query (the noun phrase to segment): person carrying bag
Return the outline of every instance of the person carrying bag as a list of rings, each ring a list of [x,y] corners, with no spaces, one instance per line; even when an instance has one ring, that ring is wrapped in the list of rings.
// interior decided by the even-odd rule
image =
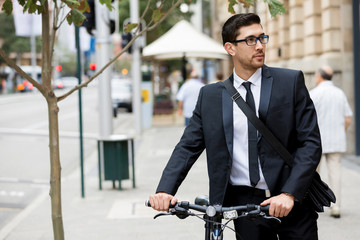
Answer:
[[[255,113],[244,100],[239,93],[234,87],[230,79],[228,78],[223,82],[226,89],[230,95],[232,99],[239,107],[253,125],[262,135],[269,143],[278,153],[290,168],[293,166],[293,157],[284,146],[272,133],[265,125],[256,115]],[[326,183],[322,181],[320,175],[315,171],[311,182],[304,199],[303,200],[309,204],[315,211],[320,212],[324,212],[324,206],[330,207],[331,203],[336,203],[336,198],[333,192]]]

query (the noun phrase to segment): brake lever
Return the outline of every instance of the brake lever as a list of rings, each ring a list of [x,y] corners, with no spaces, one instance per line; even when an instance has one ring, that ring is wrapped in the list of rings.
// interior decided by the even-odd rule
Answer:
[[[265,216],[265,213],[261,212],[260,209],[256,209],[248,212],[246,212],[241,215],[247,216],[245,217],[255,218],[260,216],[263,217],[263,213]]]
[[[281,221],[279,218],[271,216],[269,216],[265,214],[264,214],[263,218],[270,220],[274,220],[278,222],[280,225]]]
[[[170,208],[168,212],[162,212],[155,215],[154,218],[155,220],[158,217],[163,216],[176,215],[178,218],[183,219],[189,216],[189,215],[193,215],[190,211],[184,208],[177,206],[174,207],[176,208]]]
[[[172,212],[162,212],[157,214],[154,216],[154,220],[155,219],[159,217],[164,216],[174,215],[176,213]]]
[[[266,215],[264,212],[260,211],[260,209],[256,209],[258,210],[254,210],[249,212],[242,213],[239,217],[239,218],[242,217],[247,217],[255,219],[256,218],[261,217],[265,219],[272,220],[274,220],[280,224],[281,222],[281,220],[279,218],[271,216]]]

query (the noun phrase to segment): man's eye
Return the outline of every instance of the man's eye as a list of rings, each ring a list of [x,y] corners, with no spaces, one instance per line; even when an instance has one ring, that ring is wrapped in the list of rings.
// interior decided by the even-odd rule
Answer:
[[[254,43],[256,39],[255,37],[251,37],[247,38],[248,43]]]

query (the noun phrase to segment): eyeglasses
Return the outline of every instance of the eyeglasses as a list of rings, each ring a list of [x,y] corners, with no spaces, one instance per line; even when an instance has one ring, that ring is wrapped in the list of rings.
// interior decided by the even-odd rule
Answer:
[[[232,41],[232,43],[234,43],[243,42],[243,41],[249,46],[253,46],[257,44],[257,41],[260,41],[260,43],[265,44],[267,44],[269,40],[269,36],[267,35],[262,35],[258,37],[250,36],[244,39]]]

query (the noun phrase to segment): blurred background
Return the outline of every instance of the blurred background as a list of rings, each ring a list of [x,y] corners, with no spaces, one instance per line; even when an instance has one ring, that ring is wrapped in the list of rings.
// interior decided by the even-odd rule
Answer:
[[[108,73],[102,74],[82,90],[85,170],[88,194],[87,199],[80,199],[79,168],[79,101],[75,93],[59,103],[59,122],[61,162],[64,191],[64,214],[69,235],[76,239],[113,239],[124,234],[131,239],[145,239],[132,230],[135,223],[146,233],[152,228],[156,239],[168,239],[167,234],[162,237],[157,236],[164,224],[172,224],[166,220],[160,224],[152,222],[153,211],[143,208],[143,200],[154,191],[161,172],[183,130],[184,118],[177,113],[179,103],[177,96],[179,90],[190,76],[196,76],[204,84],[211,84],[226,79],[233,71],[232,61],[222,46],[221,29],[225,21],[232,15],[228,10],[229,0],[184,0],[169,16],[154,29],[144,34],[110,66]],[[282,67],[302,70],[309,90],[315,87],[315,71],[325,63],[334,69],[333,83],[345,92],[354,114],[347,136],[347,155],[344,185],[347,190],[344,205],[348,207],[344,220],[339,228],[332,231],[333,219],[322,217],[319,226],[323,239],[340,239],[346,233],[352,236],[347,239],[356,239],[354,228],[359,218],[353,210],[359,191],[353,187],[359,176],[360,134],[360,116],[360,98],[359,0],[281,0],[286,10],[285,14],[273,18],[263,0],[258,0],[252,7],[244,8],[241,3],[234,6],[235,13],[255,12],[260,15],[265,33],[271,36],[266,48],[266,65],[274,67]],[[0,237],[9,235],[11,239],[28,239],[35,235],[40,237],[31,239],[51,239],[50,210],[48,198],[49,176],[48,134],[49,128],[46,103],[35,87],[0,59]],[[75,47],[75,28],[64,22],[57,33],[52,68],[52,87],[56,95],[60,96],[95,74],[106,63],[99,58],[109,59],[120,53],[132,39],[133,35],[125,32],[125,26],[135,18],[134,11],[142,14],[148,1],[122,0],[112,1],[113,11],[104,10],[107,20],[100,28],[108,30],[104,40],[100,38],[96,23],[97,17],[94,10],[85,14],[88,20],[79,28],[80,50]],[[42,46],[41,31],[41,16],[24,14],[21,7],[14,1],[13,14],[9,16],[0,10],[0,48],[35,80],[41,83]],[[133,162],[125,160],[128,179],[124,179],[124,191],[109,191],[112,183],[104,183],[104,191],[99,191],[97,182],[102,180],[100,169],[99,136],[114,134],[134,140],[135,150],[129,157],[136,160],[136,170]],[[181,196],[194,198],[201,187],[206,192],[207,187],[206,162],[203,157],[194,167],[194,173],[181,191]],[[142,30],[151,20],[153,11],[148,11],[141,22]],[[107,116],[100,111],[106,107],[101,101],[108,98],[111,110]],[[77,74],[77,56],[79,50],[81,57],[81,78]],[[202,222],[200,227],[195,224],[188,233],[199,231],[198,236],[202,236]],[[99,89],[104,82],[109,85],[109,92],[104,95]],[[173,1],[165,0],[163,8],[164,13],[171,8]],[[95,9],[97,1],[89,0],[90,8]],[[151,6],[157,6],[161,1],[150,0]],[[101,44],[107,44],[109,51],[104,51]],[[185,231],[178,227],[179,237]],[[103,125],[112,127],[103,131]],[[135,183],[135,174],[138,178],[135,190]],[[1,7],[5,0],[0,0]]]
[[[236,13],[255,12],[260,15],[265,32],[270,35],[270,41],[267,47],[266,65],[299,69],[304,72],[309,90],[315,86],[314,73],[319,66],[329,64],[335,71],[334,84],[344,90],[350,102],[352,109],[356,109],[356,95],[357,89],[354,83],[357,72],[353,62],[360,62],[353,54],[358,52],[357,45],[352,43],[360,38],[354,35],[353,22],[360,17],[353,15],[352,10],[357,1],[343,0],[282,0],[287,13],[274,18],[270,16],[267,5],[262,1],[256,1],[253,7],[243,8],[241,4],[235,5]],[[149,82],[151,91],[149,118],[154,114],[170,114],[176,107],[175,95],[186,77],[186,72],[196,69],[204,83],[216,82],[216,74],[221,73],[225,79],[232,71],[231,62],[225,52],[206,56],[191,49],[186,53],[177,48],[177,42],[183,42],[187,34],[192,35],[194,30],[201,34],[198,39],[192,37],[193,41],[205,41],[199,38],[207,37],[219,45],[208,45],[208,52],[221,47],[221,28],[225,20],[231,15],[227,10],[228,0],[196,0],[184,2],[154,30],[148,32],[139,40],[140,52],[144,50],[183,20],[189,23],[189,33],[179,29],[177,34],[183,34],[184,38],[170,39],[164,43],[178,49],[178,55],[152,52],[141,56],[141,82]],[[41,82],[41,40],[40,36],[41,26],[40,15],[26,16],[15,6],[12,17],[0,12],[0,47],[28,73]],[[58,34],[54,53],[53,88],[57,89],[68,88],[76,85],[76,53],[74,33],[74,27],[63,24]],[[118,59],[112,67],[113,91],[113,105],[124,106],[128,112],[132,112],[130,90],[127,83],[122,83],[119,79],[132,79],[132,48]],[[124,32],[124,25],[130,22],[130,0],[114,2],[115,10],[111,14],[111,55],[118,54],[131,39],[131,34]],[[98,70],[96,60],[96,28],[89,22],[80,28],[84,75],[84,80]],[[1,94],[8,94],[33,91],[33,86],[11,69],[0,58]],[[360,152],[358,137],[355,131],[356,124],[352,124],[348,133],[348,153]],[[140,13],[145,9],[146,1],[139,1]],[[151,16],[150,11],[144,18],[144,27]],[[355,115],[353,123],[359,122]],[[160,48],[154,45],[155,51]],[[112,114],[118,113],[115,108]],[[191,45],[191,41],[183,44]],[[90,14],[90,19],[96,16]],[[145,90],[142,94],[149,94]]]

